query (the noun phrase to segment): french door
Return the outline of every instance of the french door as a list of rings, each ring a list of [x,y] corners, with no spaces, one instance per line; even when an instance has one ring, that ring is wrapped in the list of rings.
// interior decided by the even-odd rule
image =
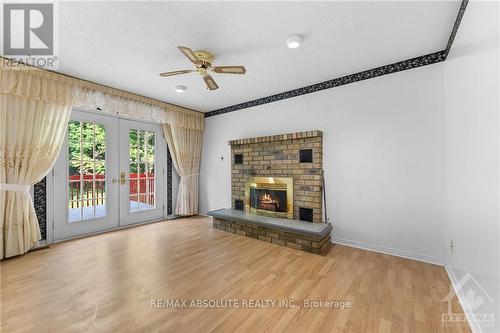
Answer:
[[[120,126],[119,135],[121,144],[119,149],[120,155],[120,203],[120,225],[126,225],[160,219],[164,214],[164,194],[166,186],[164,179],[164,165],[167,158],[166,144],[163,138],[160,126],[156,124],[148,124],[125,120],[120,120]]]
[[[64,143],[59,157],[54,166],[54,240],[60,240],[116,228],[127,225],[161,219],[164,215],[165,184],[164,171],[166,160],[166,145],[159,125],[121,119],[87,112],[73,111]]]

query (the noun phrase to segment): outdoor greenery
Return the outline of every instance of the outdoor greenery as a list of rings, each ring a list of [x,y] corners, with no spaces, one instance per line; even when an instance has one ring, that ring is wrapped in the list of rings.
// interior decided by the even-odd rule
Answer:
[[[70,176],[83,174],[84,175],[105,175],[106,131],[104,125],[77,121],[70,121],[68,128],[68,140],[69,166]],[[130,130],[130,160],[131,164],[130,173],[154,173],[153,167],[154,159],[155,137],[154,133],[140,130]]]
[[[130,162],[141,162],[154,163],[154,153],[155,137],[154,133],[146,131],[140,130],[130,130]],[[145,145],[147,141],[147,146]]]
[[[68,128],[68,145],[70,176],[80,174],[80,172],[85,175],[100,174],[105,175],[105,169],[106,134],[104,125],[74,121],[70,121]]]

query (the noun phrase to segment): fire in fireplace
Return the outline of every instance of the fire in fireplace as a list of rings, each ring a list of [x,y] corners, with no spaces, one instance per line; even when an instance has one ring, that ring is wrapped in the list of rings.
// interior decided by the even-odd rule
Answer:
[[[252,208],[265,210],[273,212],[287,212],[287,195],[286,190],[264,189],[255,188],[251,188],[250,199],[250,207]]]
[[[293,219],[293,178],[271,177],[254,177],[246,184],[245,195],[245,211],[252,213],[276,217],[281,217]]]

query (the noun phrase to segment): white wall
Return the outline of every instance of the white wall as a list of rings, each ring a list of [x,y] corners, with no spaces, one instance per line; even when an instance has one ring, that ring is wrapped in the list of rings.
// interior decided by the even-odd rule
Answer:
[[[442,193],[441,173],[442,169],[442,141],[443,79],[442,64],[437,64],[285,100],[206,119],[201,168],[200,209],[202,213],[212,210],[231,206],[230,189],[230,169],[231,159],[228,141],[234,139],[317,129],[324,131],[324,167],[326,175],[327,203],[328,214],[334,227],[334,238],[341,241],[442,263],[444,230],[440,208]],[[219,160],[222,154],[224,161]]]
[[[471,1],[467,9],[454,45],[444,66],[445,87],[444,170],[444,209],[446,225],[446,247],[452,239],[454,246],[454,254],[450,249],[446,248],[446,261],[456,279],[461,279],[466,273],[470,273],[496,302],[490,304],[482,294],[486,304],[476,309],[476,313],[491,313],[496,311],[496,328],[485,329],[483,331],[500,332],[500,259],[499,180],[500,165],[498,160],[500,151],[499,136],[499,112],[500,108],[499,71],[499,2],[485,2]]]
[[[328,212],[334,227],[334,240],[445,264],[454,283],[470,273],[495,302],[489,302],[483,294],[484,303],[474,313],[495,313],[497,326],[477,329],[487,332],[500,332],[500,130],[499,2],[470,1],[453,47],[446,62],[378,78],[206,119],[201,171],[200,206],[202,212],[230,206],[230,152],[228,141],[233,139],[316,129],[324,131],[324,165],[327,181]],[[448,248],[451,240],[455,246],[453,252]]]

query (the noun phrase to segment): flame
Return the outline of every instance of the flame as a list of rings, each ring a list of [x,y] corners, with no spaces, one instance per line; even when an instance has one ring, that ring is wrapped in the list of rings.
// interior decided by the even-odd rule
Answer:
[[[274,204],[279,202],[277,201],[272,199],[272,198],[270,194],[263,194],[260,199],[262,203],[267,204]]]

